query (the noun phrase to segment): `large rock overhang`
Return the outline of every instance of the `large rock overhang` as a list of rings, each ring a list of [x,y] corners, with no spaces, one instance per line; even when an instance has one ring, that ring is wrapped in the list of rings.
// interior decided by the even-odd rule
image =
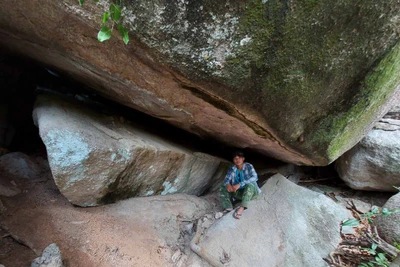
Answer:
[[[228,144],[251,149],[287,162],[309,165],[327,165],[356,144],[389,107],[390,98],[396,93],[400,83],[399,6],[397,1],[387,1],[381,5],[368,2],[356,4],[352,1],[272,1],[228,1],[224,2],[204,1],[125,1],[124,23],[130,30],[132,43],[125,47],[116,33],[110,41],[99,43],[96,38],[103,10],[108,1],[100,1],[99,5],[88,1],[81,7],[76,0],[52,1],[12,1],[0,0],[0,44],[39,61],[85,83],[104,96],[203,137],[211,137]]]

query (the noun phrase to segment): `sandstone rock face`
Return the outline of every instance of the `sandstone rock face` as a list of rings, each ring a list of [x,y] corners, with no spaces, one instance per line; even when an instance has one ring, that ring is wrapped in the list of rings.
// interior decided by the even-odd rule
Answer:
[[[400,213],[394,213],[387,216],[383,216],[381,215],[376,218],[376,223],[379,234],[384,240],[391,244],[395,242],[400,243]],[[389,209],[387,210],[396,209],[394,208],[400,209],[400,193],[397,193],[389,199],[383,207]]]
[[[61,192],[65,196],[74,204],[82,206],[91,206],[133,196],[146,196],[158,194],[166,194],[179,192],[193,194],[201,194],[214,179],[220,182],[222,173],[218,168],[226,168],[227,162],[212,156],[192,151],[171,142],[122,122],[114,117],[97,114],[90,110],[74,103],[47,96],[39,96],[34,112],[34,120],[40,131],[40,135],[46,147],[51,170],[56,183]]]
[[[345,181],[347,185],[354,189],[376,191],[397,191],[393,186],[400,186],[400,132],[397,124],[383,123],[385,131],[380,123],[377,129],[370,131],[366,137],[357,145],[338,159],[335,166],[341,179]]]
[[[326,165],[357,143],[373,125],[374,121],[386,113],[388,102],[399,86],[400,81],[399,6],[397,0],[390,0],[381,5],[368,1],[355,5],[353,1],[341,1],[327,0],[315,2],[305,1],[230,1],[226,2],[204,1],[125,1],[123,24],[130,30],[132,43],[125,47],[116,33],[110,41],[99,43],[96,38],[103,12],[109,1],[100,1],[97,5],[87,0],[82,7],[74,0],[52,1],[14,1],[0,0],[0,44],[13,50],[32,57],[85,83],[104,96],[168,122],[197,135],[214,138],[231,145],[253,149],[272,157],[297,164]]]
[[[195,252],[204,258],[214,266],[225,266],[222,262],[226,263],[230,266],[283,266],[287,267],[308,266],[328,266],[322,258],[327,256],[337,245],[341,240],[339,230],[341,220],[347,219],[350,215],[344,207],[340,206],[327,197],[323,195],[301,187],[294,184],[278,173],[270,179],[262,188],[262,193],[257,200],[252,201],[240,220],[233,219],[232,214],[226,215],[208,229],[192,246]]]

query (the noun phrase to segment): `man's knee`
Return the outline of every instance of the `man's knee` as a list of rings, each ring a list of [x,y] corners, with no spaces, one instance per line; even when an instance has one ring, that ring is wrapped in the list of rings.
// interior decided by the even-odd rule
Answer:
[[[244,191],[244,195],[248,196],[251,199],[256,198],[258,195],[258,190],[255,184],[251,183],[250,183],[246,185],[245,184]]]
[[[220,192],[224,192],[227,191],[227,190],[225,185],[221,185],[219,189]]]
[[[255,191],[256,187],[253,183],[248,183],[250,184],[246,184],[244,187],[244,190],[251,190],[252,192]]]
[[[221,185],[219,189],[220,195],[223,197],[229,197],[230,195],[230,194],[227,189],[225,185]]]

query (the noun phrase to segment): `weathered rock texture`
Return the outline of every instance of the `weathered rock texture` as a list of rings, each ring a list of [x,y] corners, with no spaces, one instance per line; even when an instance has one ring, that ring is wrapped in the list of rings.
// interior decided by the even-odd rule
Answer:
[[[396,99],[395,97],[392,101],[393,104],[392,105],[387,114],[385,114],[384,118],[387,119],[391,119],[400,120],[400,97],[398,94]]]
[[[220,168],[227,170],[229,164],[223,160],[206,154],[195,152],[142,130],[127,123],[123,123],[117,118],[96,113],[82,106],[48,96],[39,96],[34,112],[34,120],[40,131],[40,135],[46,147],[51,170],[56,183],[61,192],[65,196],[74,204],[82,206],[91,206],[133,196],[146,196],[179,192],[191,194],[200,194],[214,181],[222,181],[222,172]]]
[[[379,234],[384,240],[391,244],[395,242],[400,243],[400,213],[396,213],[386,216],[379,215],[375,220]],[[397,193],[389,199],[383,207],[389,209],[387,210],[396,209],[394,208],[400,209],[400,193]]]
[[[341,179],[345,181],[347,185],[354,189],[376,191],[397,191],[393,186],[400,186],[400,133],[398,120],[392,120],[396,123],[390,123],[391,120],[387,119],[384,122],[378,123],[375,129],[369,132],[367,136],[362,139],[361,142],[343,155],[337,160],[335,165]]]
[[[345,208],[337,204],[327,197],[323,195],[301,187],[294,184],[278,173],[270,179],[262,188],[262,193],[257,200],[252,201],[248,210],[244,211],[242,218],[238,220],[234,219],[231,214],[225,216],[207,230],[204,235],[195,237],[192,249],[214,266],[224,266],[223,261],[229,266],[283,266],[287,267],[308,266],[327,266],[323,258],[328,256],[341,240],[339,230],[341,220],[347,219],[349,214]]]
[[[331,162],[358,142],[372,126],[374,121],[385,114],[388,100],[400,84],[399,0],[389,0],[382,3],[326,0],[322,1],[299,0],[293,1],[264,0],[250,1],[125,1],[124,23],[130,30],[132,43],[125,47],[116,32],[111,41],[98,43],[96,36],[104,9],[108,6],[108,1],[101,1],[97,4],[87,0],[81,7],[76,0],[53,1],[49,0],[15,1],[0,0],[0,44],[41,61],[92,87],[104,96],[151,115],[163,119],[176,126],[205,137],[212,137],[231,145],[250,148],[279,159],[297,164],[324,165]]]
[[[33,261],[30,267],[63,267],[62,256],[60,251],[58,247],[54,242],[53,244],[49,245],[43,252],[42,256],[38,258]]]

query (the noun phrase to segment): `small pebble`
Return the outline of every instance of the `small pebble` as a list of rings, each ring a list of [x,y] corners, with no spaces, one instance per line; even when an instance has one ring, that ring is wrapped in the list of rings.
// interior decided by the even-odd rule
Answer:
[[[221,219],[219,218],[223,217],[223,213],[221,212],[217,212],[215,215],[215,219]]]
[[[185,225],[185,231],[189,233],[191,233],[194,225],[193,223],[188,223],[190,224]]]
[[[181,251],[179,249],[173,254],[172,258],[171,258],[174,263],[179,259],[181,255]]]

